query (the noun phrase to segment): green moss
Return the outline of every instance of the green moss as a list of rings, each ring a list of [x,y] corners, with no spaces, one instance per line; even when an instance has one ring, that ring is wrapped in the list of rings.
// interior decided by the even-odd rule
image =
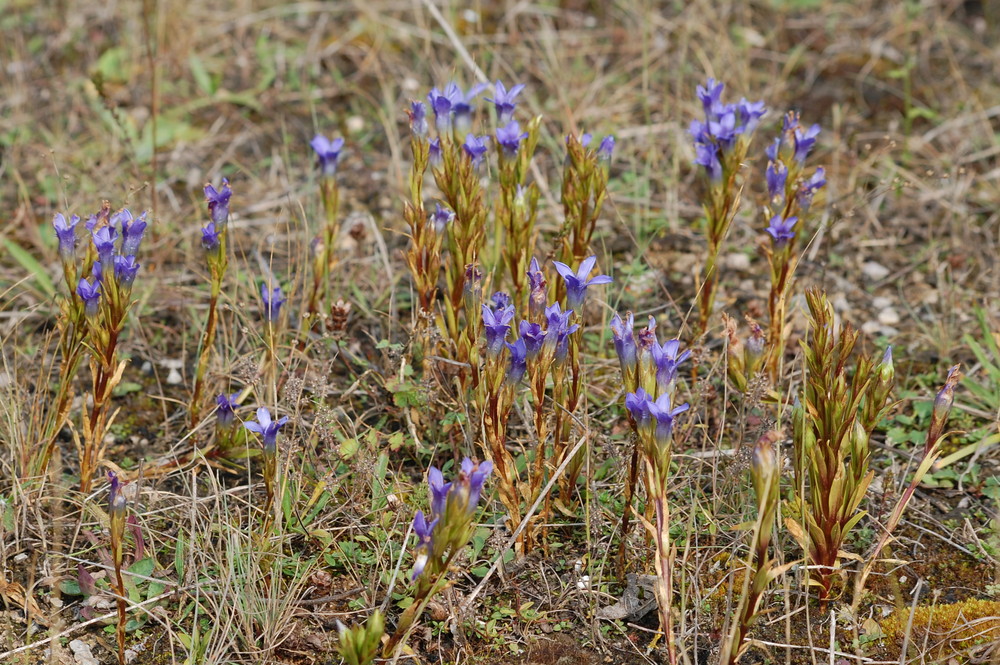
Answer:
[[[970,599],[956,603],[919,606],[914,611],[909,643],[920,648],[926,643],[928,652],[921,655],[936,658],[948,658],[961,651],[980,644],[1000,639],[1000,601]],[[900,608],[882,622],[881,628],[885,635],[885,645],[894,645],[901,649],[910,621],[911,608]]]

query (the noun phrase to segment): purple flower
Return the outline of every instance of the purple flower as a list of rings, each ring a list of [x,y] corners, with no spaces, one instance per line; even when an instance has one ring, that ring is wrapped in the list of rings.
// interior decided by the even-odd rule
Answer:
[[[627,393],[625,400],[625,404],[627,409],[640,430],[650,422],[651,416],[647,405],[653,400],[643,388],[638,388],[635,393]]]
[[[647,408],[652,420],[656,422],[654,434],[657,443],[661,446],[669,445],[675,417],[682,412],[687,411],[690,406],[686,403],[671,409],[671,401],[669,393],[663,393],[655,400],[648,401]]]
[[[765,149],[765,153],[770,161],[779,161],[778,158],[782,142],[780,137],[778,137]]]
[[[798,217],[794,216],[785,219],[779,214],[771,218],[769,226],[765,229],[772,237],[775,246],[779,248],[784,246],[796,236],[793,228],[798,221]]]
[[[614,135],[609,135],[604,137],[601,142],[597,151],[597,156],[600,161],[610,162],[615,147],[616,141]]]
[[[220,246],[220,236],[222,231],[217,229],[215,222],[209,222],[206,226],[201,229],[202,235],[201,245],[207,251],[214,251]]]
[[[436,203],[435,211],[430,216],[430,220],[435,233],[440,234],[444,233],[448,226],[455,218],[455,213],[448,208],[443,206],[439,203]]]
[[[95,261],[92,266],[92,276],[96,284],[97,283],[103,283],[103,267],[100,261]]]
[[[701,101],[706,114],[717,104],[720,103],[721,95],[724,89],[724,83],[718,82],[713,78],[709,78],[704,86],[698,85],[696,89],[697,96]]]
[[[540,314],[544,311],[547,299],[546,287],[547,283],[543,273],[536,258],[533,257],[526,272],[529,284],[529,313],[533,316]]]
[[[125,510],[127,506],[127,501],[122,491],[122,484],[118,478],[117,474],[110,470],[107,475],[110,484],[109,493],[109,513],[121,515]]]
[[[113,257],[115,249],[115,242],[117,234],[114,228],[110,225],[106,225],[97,230],[92,232],[93,241],[99,256],[101,263],[105,265],[113,265]]]
[[[411,133],[418,138],[425,138],[428,132],[428,125],[426,117],[426,107],[424,103],[419,101],[411,101],[410,107],[407,112],[409,119]]]
[[[286,416],[276,421],[272,421],[270,411],[265,407],[259,407],[256,412],[257,418],[257,422],[249,421],[244,423],[244,427],[248,430],[262,436],[263,440],[263,446],[266,454],[274,454],[276,450],[276,438],[280,429],[288,422],[289,418]]]
[[[428,98],[431,107],[435,114],[436,125],[439,132],[446,132],[450,130],[453,124],[458,131],[466,131],[471,122],[471,100],[488,87],[484,84],[473,86],[466,94],[455,82],[450,82],[441,93],[436,87],[429,93]]]
[[[651,353],[652,347],[658,344],[656,333],[656,322],[653,316],[649,315],[648,322],[646,327],[639,331],[637,335],[637,342],[638,352],[641,354]]]
[[[496,130],[496,141],[501,147],[504,155],[508,158],[512,158],[516,156],[520,147],[521,141],[529,137],[527,132],[521,132],[520,126],[517,121],[511,120],[507,125]]]
[[[431,467],[428,472],[428,484],[431,495],[431,514],[436,520],[444,515],[447,507],[447,498],[452,486],[451,482],[445,483],[443,475],[439,469],[435,467]]]
[[[60,213],[55,213],[53,220],[53,224],[59,243],[59,250],[60,254],[63,259],[69,259],[73,258],[75,251],[75,241],[76,243],[75,229],[80,220],[79,216],[73,215],[67,224],[65,216]]]
[[[509,385],[515,385],[519,383],[525,375],[527,368],[527,349],[526,342],[523,338],[519,338],[512,344],[506,342],[506,346],[509,352],[509,364],[505,382]]]
[[[799,164],[803,163],[815,144],[821,129],[820,125],[815,124],[805,130],[801,126],[795,127],[792,133],[794,140],[794,158]]]
[[[797,194],[797,198],[802,211],[805,212],[810,208],[816,192],[826,185],[825,171],[822,167],[818,167],[813,175],[799,184],[799,188]]]
[[[92,214],[86,219],[85,226],[87,230],[92,232],[96,226],[98,221],[98,218],[96,214]]]
[[[656,381],[661,393],[671,393],[676,379],[678,366],[690,356],[690,350],[679,354],[680,342],[676,339],[666,341],[662,345],[654,344],[651,348],[652,359],[656,370]]]
[[[568,337],[580,327],[576,324],[570,325],[569,321],[573,310],[561,311],[561,305],[557,302],[545,309],[545,315],[547,322],[547,326],[544,345],[554,350],[554,361],[559,362],[565,359],[568,349]]]
[[[505,343],[505,339],[510,329],[510,324],[515,314],[515,309],[512,304],[496,311],[492,310],[489,305],[484,303],[482,307],[482,315],[486,337],[486,351],[489,356],[496,356],[500,351]]]
[[[99,280],[93,284],[81,277],[76,290],[76,294],[80,297],[84,304],[86,316],[91,317],[97,315],[101,289]]]
[[[210,184],[205,184],[204,191],[209,211],[212,221],[218,228],[224,228],[228,220],[230,202],[232,191],[228,179],[223,178],[221,188],[217,191],[214,186]],[[313,142],[315,149],[315,144],[316,138]]]
[[[131,288],[140,266],[136,261],[134,255],[124,256],[118,255],[114,257],[114,272],[116,281],[126,288]]]
[[[411,582],[421,575],[427,564],[432,547],[434,529],[440,518],[435,518],[432,522],[428,523],[422,511],[418,510],[413,521],[413,530],[417,537],[417,542],[416,553],[413,570],[411,577]]]
[[[892,347],[890,344],[886,349],[879,367],[880,376],[883,381],[891,381],[894,374],[894,370],[892,354]]]
[[[281,288],[277,286],[270,290],[263,282],[261,285],[261,295],[266,319],[273,323],[279,319],[281,305],[287,300],[283,296]]]
[[[519,338],[525,342],[526,359],[532,359],[539,353],[546,338],[546,334],[541,325],[525,320],[521,320],[519,324]]]
[[[588,279],[596,263],[597,257],[592,256],[582,260],[576,273],[567,265],[558,261],[552,262],[565,281],[567,294],[567,308],[576,309],[582,306],[589,286],[611,283],[613,279],[606,275],[598,275],[592,278]]]
[[[239,405],[237,401],[240,395],[240,391],[230,395],[224,394],[218,395],[216,399],[217,408],[216,413],[217,425],[221,428],[227,428],[231,426],[234,420],[235,412]]]
[[[577,139],[582,147],[587,147],[592,140],[592,134],[584,132]],[[565,140],[567,145],[575,138],[573,135],[567,135]]]
[[[473,166],[478,166],[482,160],[483,156],[487,151],[486,137],[477,137],[470,133],[466,137],[465,141],[462,145],[462,149],[472,162]]]
[[[764,101],[750,102],[745,98],[742,98],[737,107],[739,119],[743,126],[742,133],[749,134],[753,132],[759,124],[761,118],[766,114],[767,110]]]
[[[324,177],[334,177],[336,173],[340,156],[344,143],[344,139],[339,137],[335,140],[331,141],[321,134],[317,134],[311,141],[311,145],[317,155],[317,164],[321,172]]]
[[[498,291],[491,296],[492,307],[495,312],[498,310],[502,310],[511,305],[511,298],[506,292]]]
[[[769,197],[770,202],[779,201],[784,199],[785,188],[788,172],[786,165],[782,162],[773,160],[768,163],[765,174]]]
[[[696,143],[695,147],[696,155],[694,163],[704,167],[709,178],[714,182],[721,180],[722,174],[722,165],[719,159],[719,150],[713,143]]]
[[[444,94],[435,86],[428,95],[428,102],[435,116],[436,126],[439,132],[446,132],[451,129],[452,117],[452,109],[453,103],[448,94],[449,87],[446,87]],[[456,84],[448,84],[453,87]]]
[[[430,165],[435,168],[440,167],[443,162],[442,152],[440,140],[438,137],[429,142],[429,149],[428,156]]]
[[[500,80],[496,80],[494,98],[485,98],[489,101],[493,103],[497,114],[497,125],[503,125],[512,120],[516,105],[515,99],[521,92],[525,88],[525,84],[518,84],[513,86],[509,91]]]
[[[492,469],[492,464],[489,460],[474,464],[471,459],[465,458],[461,465],[461,470],[459,475],[460,489],[467,489],[466,509],[470,514],[474,512],[478,504],[484,483],[491,473]]]
[[[143,212],[138,218],[133,219],[131,212],[127,209],[123,209],[118,215],[120,223],[122,238],[122,244],[120,252],[123,256],[135,255],[137,253],[145,231],[147,227],[146,217],[147,213]]]
[[[624,322],[619,314],[615,314],[610,323],[615,347],[623,372],[630,370],[636,366],[637,360],[637,347],[633,331],[634,325],[634,318],[632,313],[628,312]]]

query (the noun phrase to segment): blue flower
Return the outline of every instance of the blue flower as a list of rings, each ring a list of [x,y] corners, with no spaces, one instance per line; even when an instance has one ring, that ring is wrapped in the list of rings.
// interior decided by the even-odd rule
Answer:
[[[459,488],[467,490],[465,507],[468,513],[473,513],[477,507],[485,481],[491,473],[493,464],[489,461],[474,463],[470,458],[465,458],[462,463],[459,478],[460,483]]]
[[[577,309],[583,305],[586,295],[588,286],[606,284],[612,282],[612,278],[606,275],[598,275],[592,278],[588,279],[596,263],[597,257],[591,256],[581,261],[579,268],[575,273],[568,265],[558,261],[553,262],[556,269],[565,281],[567,294],[567,307],[571,309]]]
[[[83,302],[85,308],[85,312],[88,317],[92,317],[97,314],[101,291],[100,282],[98,281],[92,284],[82,277],[79,281],[76,292]]]
[[[424,570],[428,561],[433,544],[433,531],[440,518],[437,518],[428,523],[422,511],[418,510],[413,521],[413,530],[417,538],[416,557],[415,555],[414,567],[411,576],[411,582],[417,578]]]
[[[471,160],[473,165],[477,166],[481,163],[483,156],[488,150],[485,137],[477,137],[471,133],[466,136],[465,142],[462,145],[462,149]]]
[[[257,422],[249,421],[244,423],[245,428],[262,436],[265,453],[273,455],[276,450],[276,438],[280,429],[288,422],[289,418],[286,416],[276,421],[272,421],[270,411],[265,407],[259,407],[256,413],[257,417]]]
[[[439,469],[435,467],[431,467],[428,472],[428,484],[431,496],[431,515],[436,519],[444,515],[447,507],[447,498],[452,486],[451,482],[445,483],[443,475]]]
[[[540,324],[531,322],[526,320],[521,320],[519,324],[519,338],[525,342],[526,359],[533,359],[540,351],[546,339],[546,333]]]
[[[109,513],[121,515],[125,510],[127,506],[127,500],[122,491],[122,484],[115,472],[109,471],[107,475],[110,484],[109,493]]]
[[[59,243],[59,250],[60,254],[63,259],[72,259],[75,253],[76,233],[76,227],[80,220],[79,216],[73,215],[67,224],[65,216],[60,213],[55,213],[53,220],[53,224]]]
[[[430,216],[430,220],[435,233],[440,234],[444,233],[449,225],[455,218],[455,213],[447,207],[443,207],[440,203],[436,203],[435,211]]]
[[[813,175],[809,178],[800,182],[797,197],[800,206],[803,212],[808,211],[811,205],[816,192],[826,185],[825,171],[822,167],[818,167]]]
[[[216,413],[217,425],[222,428],[227,428],[231,426],[234,420],[235,412],[239,405],[237,401],[240,395],[240,391],[230,395],[224,394],[218,395],[216,399],[217,408]]]
[[[666,393],[661,394],[658,398],[654,399],[640,387],[635,393],[626,394],[626,406],[636,423],[637,429],[643,436],[651,437],[653,442],[659,447],[664,448],[668,447],[670,443],[674,421],[677,415],[688,410],[689,405],[685,404],[672,408],[670,396]]]
[[[442,152],[440,140],[438,137],[429,142],[429,149],[428,153],[429,163],[432,167],[436,168],[441,166],[443,162]]]
[[[117,233],[112,226],[106,225],[97,230],[92,232],[93,241],[101,263],[107,266],[113,265],[113,257],[115,249],[115,241],[117,237]]]
[[[428,125],[426,117],[426,107],[423,102],[417,101],[411,101],[410,107],[407,112],[409,117],[410,130],[413,135],[419,138],[425,138],[428,132]]]
[[[146,217],[148,213],[144,212],[137,218],[133,219],[131,212],[127,209],[123,209],[118,215],[120,223],[122,238],[121,255],[126,256],[137,254],[145,231],[147,227]]]
[[[127,289],[131,288],[140,266],[136,261],[134,255],[124,256],[119,255],[114,257],[114,272],[116,281]]]
[[[651,348],[651,352],[653,363],[656,369],[656,382],[661,393],[671,393],[676,379],[678,366],[690,356],[690,350],[679,354],[680,342],[676,339],[666,341],[662,345],[654,344]]]
[[[573,310],[561,311],[561,305],[557,302],[545,309],[545,315],[547,322],[547,326],[544,345],[554,350],[554,360],[558,363],[565,359],[568,349],[569,336],[579,328],[578,324],[569,325],[569,321]]]
[[[229,214],[230,203],[232,192],[228,179],[222,178],[222,186],[217,190],[212,184],[205,184],[204,191],[209,211],[212,221],[218,229],[224,228],[228,220]]]
[[[525,88],[525,84],[516,84],[508,91],[501,81],[497,80],[495,86],[495,91],[494,98],[485,98],[489,101],[493,103],[497,114],[497,125],[503,125],[512,120],[516,105],[515,99],[521,92]]]
[[[272,289],[268,289],[267,285],[261,283],[261,295],[266,319],[273,323],[277,321],[280,315],[280,309],[282,305],[286,300],[283,296],[281,288],[277,286]]]
[[[783,162],[770,160],[765,172],[766,182],[770,201],[773,202],[783,201],[788,171],[786,166]]]
[[[317,155],[317,163],[323,177],[334,177],[336,173],[341,152],[344,145],[344,139],[339,137],[332,141],[320,134],[316,134],[310,143]]]
[[[215,222],[209,222],[206,226],[201,229],[202,235],[201,245],[207,251],[214,251],[219,247],[220,241],[221,230],[217,230]]]
[[[523,378],[527,369],[527,348],[525,339],[519,338],[512,344],[506,342],[506,346],[509,352],[509,364],[505,382],[509,385],[517,385]]]
[[[482,306],[482,316],[486,338],[486,350],[488,355],[496,356],[503,347],[507,335],[510,329],[510,324],[515,314],[515,309],[512,304],[495,311],[485,302]]]
[[[625,400],[625,405],[639,429],[640,430],[650,423],[651,417],[648,406],[652,399],[646,391],[642,388],[638,388],[634,393],[627,393]]]
[[[471,100],[488,87],[484,84],[473,86],[466,94],[455,82],[450,82],[441,93],[436,86],[428,95],[428,100],[435,115],[436,125],[439,132],[446,132],[450,130],[453,124],[458,131],[465,131],[471,123]]]
[[[547,283],[537,259],[533,257],[526,272],[529,284],[529,312],[533,317],[543,312],[546,305],[547,297],[546,287]]]
[[[635,367],[637,362],[637,347],[633,331],[634,325],[634,318],[632,313],[628,312],[624,321],[617,312],[610,322],[615,348],[623,371],[629,370]]]
[[[597,150],[597,156],[599,160],[607,162],[611,160],[616,143],[615,137],[612,135],[608,135],[603,138]]]
[[[793,228],[798,221],[798,217],[794,216],[785,219],[779,214],[771,218],[769,226],[765,229],[772,237],[776,247],[784,247],[789,241],[795,237],[795,232]]]
[[[511,297],[506,292],[498,291],[491,296],[492,308],[495,311],[506,309],[511,303]]]
[[[501,147],[505,156],[509,158],[516,157],[520,147],[521,141],[528,137],[528,132],[521,132],[520,126],[517,121],[511,120],[507,125],[496,130],[496,141]]]
[[[799,164],[803,163],[815,144],[821,129],[820,125],[815,124],[805,130],[800,126],[795,127],[793,131],[794,143],[794,158]]]
[[[708,78],[705,86],[698,85],[696,89],[696,94],[701,101],[706,114],[717,104],[720,102],[721,96],[724,89],[724,83],[718,82],[713,78]]]

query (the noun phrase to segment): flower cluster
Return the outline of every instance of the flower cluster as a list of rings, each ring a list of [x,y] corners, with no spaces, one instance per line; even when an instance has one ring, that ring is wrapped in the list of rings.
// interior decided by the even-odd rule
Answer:
[[[710,78],[705,86],[698,86],[697,92],[705,114],[704,120],[692,120],[689,131],[694,140],[696,154],[695,163],[702,166],[713,182],[721,181],[724,175],[733,171],[742,155],[736,148],[738,143],[748,140],[766,113],[766,108],[763,101],[750,102],[744,98],[734,104],[723,103],[721,97],[725,85]]]
[[[470,458],[465,458],[461,465],[458,477],[450,482],[445,482],[442,472],[434,466],[428,471],[428,485],[431,499],[429,516],[418,510],[413,521],[413,529],[417,539],[414,566],[411,579],[415,580],[423,574],[430,564],[432,574],[439,574],[448,567],[442,566],[442,556],[448,553],[453,556],[466,544],[471,533],[472,519],[479,502],[485,481],[490,476],[493,466],[489,460],[476,464]]]
[[[91,255],[84,259],[84,264],[90,263],[91,279],[81,276],[77,282],[75,292],[82,302],[89,318],[97,316],[102,293],[117,303],[127,299],[140,266],[135,258],[147,227],[146,212],[135,218],[127,208],[102,219],[103,215],[92,215],[85,224],[91,235],[96,261]],[[67,271],[75,269],[76,249],[76,230],[80,217],[73,215],[68,223],[64,215],[56,213],[53,223],[59,242],[61,258]]]

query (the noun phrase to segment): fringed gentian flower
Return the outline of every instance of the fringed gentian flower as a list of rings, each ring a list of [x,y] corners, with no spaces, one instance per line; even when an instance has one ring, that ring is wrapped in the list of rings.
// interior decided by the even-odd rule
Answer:
[[[515,99],[521,92],[525,88],[525,84],[516,84],[508,91],[501,81],[497,80],[495,86],[494,98],[485,98],[489,101],[493,103],[497,114],[497,125],[504,125],[513,119],[514,112],[516,108],[516,104]]]
[[[800,165],[804,163],[809,153],[814,146],[821,129],[820,124],[815,124],[807,129],[798,126],[794,127],[792,132],[794,139],[794,158]],[[796,113],[795,119],[797,125],[798,117]]]
[[[283,296],[281,288],[277,286],[270,290],[263,282],[261,285],[261,295],[264,308],[265,317],[272,323],[277,322],[280,315],[280,309],[282,305],[286,300]]]
[[[128,209],[123,209],[117,216],[120,221],[122,239],[122,243],[120,253],[124,256],[134,255],[137,254],[147,226],[146,218],[148,213],[144,212],[137,218],[134,218]]]
[[[240,391],[230,395],[224,394],[217,395],[216,402],[217,406],[216,415],[217,425],[222,429],[228,428],[234,423],[235,411],[239,405],[237,401],[240,395]]]
[[[659,448],[667,448],[670,444],[675,417],[689,408],[687,403],[672,408],[670,394],[664,393],[654,400],[648,393],[640,388],[634,393],[629,393],[626,397],[626,405],[637,424],[637,429],[641,432],[645,431],[652,434],[653,443]]]
[[[436,519],[444,515],[447,505],[447,498],[452,486],[451,482],[445,482],[441,471],[437,467],[432,467],[428,472],[428,484],[431,496],[431,515]]]
[[[244,423],[244,427],[248,430],[262,436],[264,450],[266,454],[273,454],[276,450],[276,438],[280,429],[288,422],[289,418],[286,416],[276,421],[272,421],[270,411],[265,407],[260,407],[257,411],[257,422],[249,421]]]
[[[430,216],[430,220],[435,233],[439,234],[443,234],[450,223],[454,221],[455,217],[455,213],[450,209],[441,205],[440,203],[436,203],[435,211]]]
[[[519,333],[520,339],[524,341],[525,345],[527,359],[532,359],[539,353],[546,338],[546,334],[541,325],[537,323],[530,322],[526,320],[521,320],[519,324]]]
[[[769,201],[773,203],[783,201],[788,172],[787,167],[782,161],[769,161],[765,172],[766,182],[768,190]]]
[[[526,341],[522,338],[520,338],[513,343],[507,343],[506,345],[509,352],[509,365],[505,381],[509,385],[517,385],[523,378],[527,370],[527,350]]]
[[[140,264],[136,262],[135,256],[131,255],[127,256],[121,256],[119,255],[114,257],[114,267],[115,279],[123,286],[130,289],[137,274]]]
[[[106,266],[113,266],[113,257],[115,250],[115,242],[117,235],[115,230],[112,226],[108,225],[92,232],[93,241],[101,263]]]
[[[599,160],[609,163],[612,157],[616,142],[614,135],[609,135],[604,137],[601,142],[597,151],[597,156]]]
[[[823,167],[818,167],[812,176],[800,182],[797,197],[798,201],[803,213],[808,211],[811,206],[815,193],[826,185],[825,170]]]
[[[429,559],[433,541],[433,532],[440,519],[439,517],[428,523],[422,511],[418,510],[413,521],[413,530],[417,538],[417,544],[416,553],[413,570],[411,576],[411,582],[421,575]]]
[[[763,102],[749,102],[744,99],[737,104],[723,104],[720,97],[724,86],[713,79],[709,79],[706,87],[698,86],[697,93],[702,103],[705,114],[705,121],[693,120],[688,130],[694,139],[696,155],[695,163],[704,167],[711,180],[716,183],[722,177],[725,158],[732,150],[740,136],[752,133],[766,112]]]
[[[512,304],[495,311],[485,302],[482,306],[482,315],[486,337],[486,350],[489,356],[496,356],[503,347],[507,335],[510,329],[510,324],[515,314],[515,309]]]
[[[428,155],[429,163],[432,167],[436,168],[441,166],[443,162],[442,152],[440,140],[438,137],[429,142],[429,146]]]
[[[680,340],[674,339],[663,343],[662,345],[654,344],[651,349],[653,362],[656,369],[656,381],[661,393],[672,393],[673,385],[676,380],[678,366],[690,356],[689,349],[679,354]]]
[[[462,145],[462,149],[472,162],[473,166],[478,166],[481,162],[483,157],[488,150],[485,137],[477,137],[469,132],[466,137],[465,141]]]
[[[461,472],[459,476],[459,482],[456,488],[460,496],[464,494],[466,512],[471,515],[476,510],[485,481],[491,473],[493,464],[489,461],[474,463],[470,458],[464,458],[461,467]]]
[[[542,314],[546,306],[547,294],[546,290],[547,282],[536,258],[533,257],[526,272],[529,284],[529,312],[532,317]]]
[[[575,273],[567,264],[557,261],[552,262],[565,281],[567,296],[567,308],[572,309],[578,309],[583,305],[588,286],[611,283],[613,279],[606,275],[598,275],[592,278],[588,278],[596,263],[597,257],[591,256],[581,261],[579,268]]]
[[[409,118],[410,130],[413,135],[421,139],[426,137],[429,129],[426,114],[426,107],[424,103],[419,101],[411,101],[410,107],[407,112]]]
[[[72,215],[68,223],[65,216],[60,213],[56,213],[53,219],[53,223],[59,243],[59,249],[60,255],[64,260],[73,258],[75,254],[76,232],[76,227],[80,220],[80,216]]]
[[[557,302],[545,309],[545,315],[547,322],[547,327],[545,339],[545,345],[554,349],[554,358],[557,363],[564,360],[568,351],[568,337],[579,328],[578,324],[569,325],[573,310],[561,311],[561,305]]]
[[[623,372],[632,371],[637,365],[637,348],[634,333],[634,315],[629,311],[624,321],[617,312],[610,323],[615,347]]]
[[[202,235],[201,244],[205,250],[210,252],[218,249],[220,242],[221,229],[217,229],[215,222],[209,222],[205,227],[201,229]]]
[[[771,218],[769,226],[765,229],[772,237],[776,247],[784,247],[789,241],[795,237],[795,233],[793,229],[799,218],[795,216],[785,219],[779,214]]]
[[[317,134],[311,141],[311,145],[317,155],[317,165],[324,177],[334,177],[336,173],[341,153],[344,143],[344,139],[339,137],[331,141],[321,134]]]
[[[223,229],[228,221],[231,196],[232,192],[228,179],[222,178],[222,186],[217,190],[212,184],[205,184],[204,191],[209,211],[212,221],[216,228]]]
[[[85,312],[88,317],[92,317],[97,315],[101,291],[99,280],[92,284],[85,279],[81,278],[76,289],[77,294],[84,303]]]
[[[502,149],[505,157],[510,158],[516,157],[522,141],[528,137],[528,132],[521,132],[520,126],[517,121],[511,120],[508,124],[496,130],[496,140]]]

